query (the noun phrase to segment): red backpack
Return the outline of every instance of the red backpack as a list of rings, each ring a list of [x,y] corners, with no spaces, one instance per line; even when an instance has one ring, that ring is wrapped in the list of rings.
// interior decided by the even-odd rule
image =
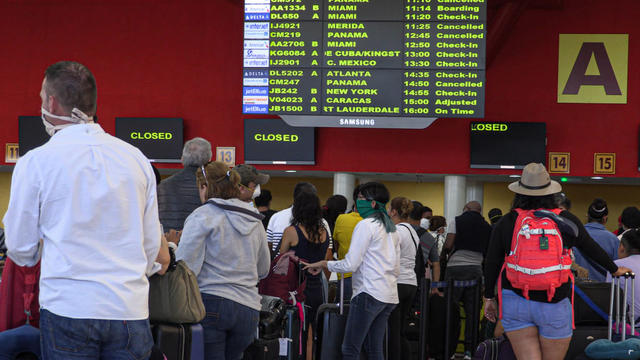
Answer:
[[[298,302],[303,302],[305,299],[304,291],[306,286],[306,279],[304,279],[303,272],[300,267],[300,261],[305,259],[300,259],[296,256],[294,251],[291,250],[283,254],[278,255],[271,263],[271,268],[267,277],[260,281],[258,286],[260,294],[278,297],[291,304]]]
[[[546,290],[548,301],[552,299],[557,288],[571,279],[573,286],[574,280],[571,270],[572,261],[570,248],[564,248],[562,238],[557,225],[552,219],[545,217],[538,217],[534,215],[535,210],[528,210],[516,209],[518,215],[515,225],[509,254],[505,259],[501,272],[506,270],[506,275],[511,284],[515,288],[522,290],[524,298],[529,299],[529,290]],[[498,294],[501,299],[501,274],[498,281]],[[553,213],[559,215],[562,209],[553,209]],[[502,305],[499,312],[502,319]],[[573,287],[571,303],[573,304]]]

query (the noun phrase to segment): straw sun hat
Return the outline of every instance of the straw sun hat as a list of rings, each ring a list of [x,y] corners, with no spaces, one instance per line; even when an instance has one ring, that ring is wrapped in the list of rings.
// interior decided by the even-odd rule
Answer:
[[[516,193],[531,196],[541,196],[548,195],[560,192],[562,189],[561,185],[557,182],[551,179],[545,167],[539,163],[529,163],[523,170],[522,175],[519,181],[511,183],[508,187],[510,190]]]

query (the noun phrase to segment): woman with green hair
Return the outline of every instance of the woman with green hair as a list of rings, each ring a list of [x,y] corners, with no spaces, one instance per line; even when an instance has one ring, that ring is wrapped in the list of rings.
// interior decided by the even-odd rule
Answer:
[[[400,249],[395,225],[387,213],[385,207],[390,198],[387,188],[382,183],[370,182],[361,186],[356,203],[357,210],[363,219],[354,229],[349,250],[344,259],[339,261],[321,261],[305,266],[312,272],[318,272],[325,268],[338,273],[353,273],[353,291],[342,348],[343,360],[356,360],[360,358],[360,350],[363,346],[369,360],[383,360],[383,339],[389,315],[398,303],[397,281],[399,273]]]

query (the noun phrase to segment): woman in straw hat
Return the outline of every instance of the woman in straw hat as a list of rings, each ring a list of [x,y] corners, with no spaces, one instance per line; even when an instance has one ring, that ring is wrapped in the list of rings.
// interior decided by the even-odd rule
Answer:
[[[529,291],[529,301],[525,298],[521,290],[514,288],[503,271],[502,278],[502,324],[518,359],[536,360],[541,359],[563,359],[568,349],[572,334],[572,309],[569,297],[571,293],[571,285],[569,280],[557,288],[550,301],[547,291]],[[509,185],[509,189],[516,194],[513,203],[511,211],[503,216],[493,231],[485,264],[484,274],[486,282],[485,295],[485,315],[491,322],[497,319],[496,284],[505,260],[511,249],[512,238],[518,215],[515,209],[530,210],[544,209],[549,210],[556,209],[554,194],[562,191],[559,182],[551,180],[543,164],[530,163],[524,169],[520,180]],[[567,211],[561,211],[556,221],[560,226],[564,248],[576,247],[614,275],[621,275],[631,270],[616,265],[588,234],[577,217]],[[563,221],[571,228],[577,227],[577,236],[563,232]]]

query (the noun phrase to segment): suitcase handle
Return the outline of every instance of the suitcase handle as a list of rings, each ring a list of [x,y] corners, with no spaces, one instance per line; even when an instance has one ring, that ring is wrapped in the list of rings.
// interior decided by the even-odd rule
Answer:
[[[344,309],[343,310],[344,296],[344,275],[342,275],[340,281],[340,294],[339,309],[339,313],[342,317],[343,313]]]
[[[629,278],[631,281],[631,322],[631,333],[635,335],[635,273],[630,272],[620,276],[612,277],[610,299],[609,313],[608,330],[608,339],[612,341],[613,330],[614,300],[616,307],[616,319],[615,324],[616,330],[616,334],[620,334],[622,330],[622,341],[626,340],[627,311],[628,287]],[[624,277],[624,283],[622,313],[620,311],[620,299],[621,283]],[[620,326],[620,322],[622,319],[622,326]]]

